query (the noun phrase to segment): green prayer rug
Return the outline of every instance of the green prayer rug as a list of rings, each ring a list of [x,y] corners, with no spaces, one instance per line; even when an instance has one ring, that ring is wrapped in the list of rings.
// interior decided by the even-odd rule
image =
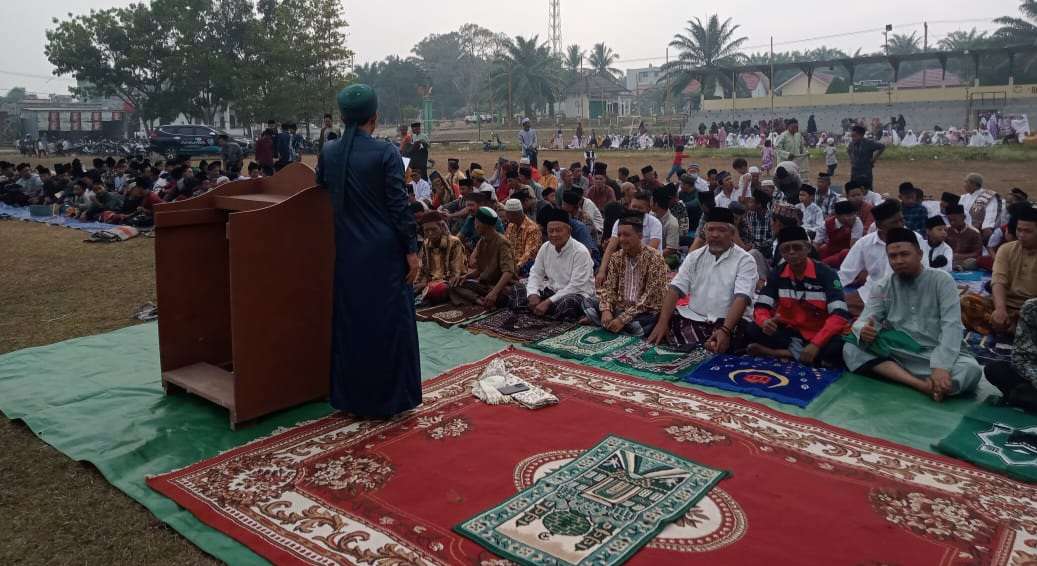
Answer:
[[[681,517],[729,473],[707,467],[658,449],[615,436],[610,436],[575,459],[499,505],[457,525],[454,530],[499,555],[522,564],[559,564],[608,566],[622,563],[650,541],[670,523]]]
[[[993,405],[988,403],[976,407],[962,418],[957,428],[934,446],[937,451],[968,461],[980,467],[1007,475],[1023,481],[1037,482],[1037,417],[1009,407]]]
[[[627,335],[617,334],[594,326],[582,326],[558,336],[550,337],[529,346],[539,350],[557,355],[561,357],[573,359],[584,359],[605,354],[634,342],[638,339]]]
[[[692,371],[699,365],[712,357],[711,353],[700,347],[688,352],[675,350],[662,346],[655,346],[643,340],[636,340],[630,344],[599,357],[597,366],[613,371],[650,379],[678,380]]]

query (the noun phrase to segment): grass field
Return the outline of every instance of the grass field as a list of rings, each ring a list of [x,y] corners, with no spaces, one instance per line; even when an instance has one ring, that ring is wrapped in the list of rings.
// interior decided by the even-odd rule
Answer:
[[[0,564],[210,564],[215,562],[106,482],[91,466],[71,461],[35,437],[23,424],[0,420]],[[153,239],[141,238],[109,245],[83,243],[84,232],[31,223],[0,220],[0,353],[85,335],[96,334],[136,323],[131,314],[142,303],[155,300]],[[882,192],[894,192],[901,181],[910,180],[934,196],[945,190],[960,192],[962,176],[974,170],[984,175],[991,186],[1003,192],[1016,185],[1037,197],[1037,154],[1030,147],[996,150],[994,160],[979,161],[941,153],[941,159],[923,159],[924,152],[912,151],[913,161],[891,150],[876,168],[876,179]],[[635,171],[650,163],[664,175],[671,161],[667,152],[598,152],[599,160],[609,162],[611,174],[622,164]],[[465,167],[474,160],[490,168],[499,154],[437,147],[434,157],[444,167],[447,157],[459,157]],[[693,156],[706,168],[728,168],[735,153],[725,151]],[[582,151],[543,152],[540,157],[568,163],[582,159]],[[845,169],[837,174],[837,181],[845,180]],[[506,157],[518,158],[518,152],[505,152]],[[813,159],[815,172],[823,160]],[[0,157],[17,161],[17,155]]]

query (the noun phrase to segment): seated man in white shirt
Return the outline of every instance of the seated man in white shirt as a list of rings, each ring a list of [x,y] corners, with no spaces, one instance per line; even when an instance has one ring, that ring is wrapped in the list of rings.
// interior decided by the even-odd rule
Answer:
[[[658,322],[648,341],[655,344],[665,343],[672,348],[687,351],[704,346],[707,350],[717,353],[742,350],[745,345],[745,328],[752,320],[752,298],[755,293],[758,274],[756,263],[750,254],[734,244],[735,232],[734,215],[730,209],[714,208],[707,213],[705,226],[707,245],[689,254],[684,260],[677,274],[671,282],[662,306]],[[689,303],[675,310],[678,299],[689,295]]]
[[[885,235],[891,228],[904,228],[904,220],[899,202],[892,198],[871,209],[875,221],[876,231],[864,236],[853,245],[840,267],[839,276],[846,293],[846,297],[850,312],[855,316],[860,313],[870,297],[871,290],[877,282],[892,273],[886,253]],[[924,264],[928,267],[928,257],[923,257]]]
[[[947,224],[942,215],[937,215],[926,219],[926,237],[919,242],[924,255],[927,259],[930,267],[940,269],[951,273],[953,269],[953,249],[946,243],[947,229]]]
[[[647,192],[641,191],[636,193],[630,198],[629,209],[644,215],[643,224],[642,242],[647,246],[660,252],[663,250],[662,246],[663,238],[661,222],[651,214],[651,195]],[[618,222],[613,224],[612,232],[603,256],[595,281],[598,286],[603,284],[607,274],[610,258],[619,246],[618,235]]]
[[[554,207],[542,212],[546,219],[548,241],[541,246],[536,256],[524,289],[516,284],[516,308],[527,306],[534,315],[545,316],[560,320],[578,320],[583,314],[583,300],[595,295],[593,259],[585,246],[571,237],[570,216],[565,212]]]

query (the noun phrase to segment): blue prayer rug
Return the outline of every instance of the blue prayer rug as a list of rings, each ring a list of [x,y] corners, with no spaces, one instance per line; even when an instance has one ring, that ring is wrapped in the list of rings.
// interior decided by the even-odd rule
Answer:
[[[695,371],[684,377],[684,381],[767,398],[784,403],[805,407],[830,385],[841,377],[842,371],[810,367],[795,362],[766,357],[738,356],[725,354],[716,356],[709,361],[700,365]]]

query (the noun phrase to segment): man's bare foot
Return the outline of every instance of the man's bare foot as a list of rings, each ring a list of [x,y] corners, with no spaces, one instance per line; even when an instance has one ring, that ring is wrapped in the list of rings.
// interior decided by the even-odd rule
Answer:
[[[757,343],[751,343],[747,348],[747,353],[753,356],[770,357],[782,359],[792,359],[792,355],[790,351],[786,349],[772,349]]]

